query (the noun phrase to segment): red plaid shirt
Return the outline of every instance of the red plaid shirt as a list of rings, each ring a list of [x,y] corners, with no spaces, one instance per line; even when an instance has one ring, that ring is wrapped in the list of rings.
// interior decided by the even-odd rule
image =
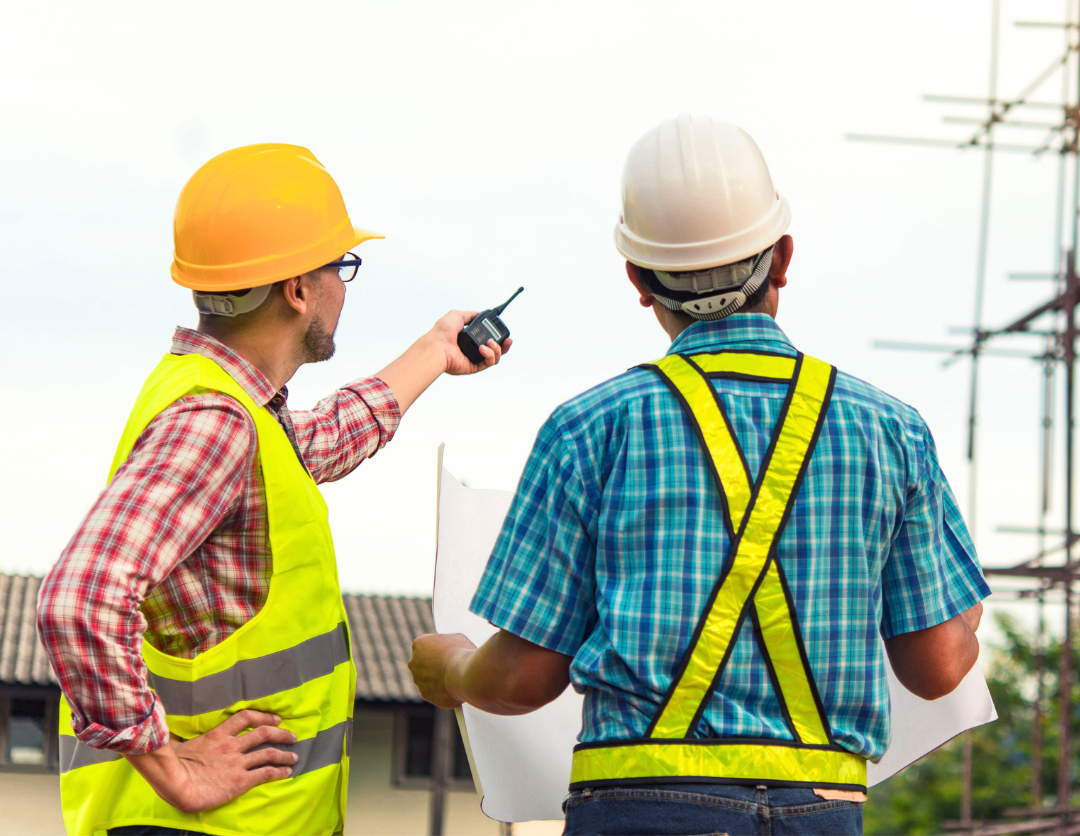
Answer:
[[[189,659],[223,641],[258,613],[267,595],[272,567],[264,489],[256,457],[256,432],[251,416],[233,398],[207,390],[186,395],[158,415],[137,439],[131,454],[103,491],[42,585],[38,613],[38,631],[73,711],[73,727],[80,740],[92,746],[135,755],[164,746],[169,734],[161,705],[149,687],[140,648],[144,640],[165,653]],[[391,439],[401,418],[398,404],[390,388],[376,377],[352,382],[319,402],[314,410],[289,413],[286,387],[277,392],[262,373],[236,353],[205,334],[179,327],[173,338],[172,354],[199,354],[217,362],[257,404],[274,413],[316,483],[338,480]]]

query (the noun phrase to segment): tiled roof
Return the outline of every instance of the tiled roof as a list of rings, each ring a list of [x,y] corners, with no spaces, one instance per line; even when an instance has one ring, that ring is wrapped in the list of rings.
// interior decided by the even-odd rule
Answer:
[[[55,685],[56,681],[42,646],[36,636],[35,617],[37,595],[42,579],[37,577],[0,574],[0,683],[26,685]]]
[[[344,601],[352,633],[354,657],[357,664],[357,700],[382,702],[422,702],[407,668],[413,638],[422,633],[434,631],[430,599],[420,598],[344,595]],[[56,680],[35,630],[35,612],[37,595],[42,579],[37,577],[0,574],[0,685],[56,685]]]
[[[357,700],[423,702],[415,687],[407,666],[413,639],[420,634],[434,632],[430,599],[345,595],[344,600],[352,635],[353,655],[357,665]]]

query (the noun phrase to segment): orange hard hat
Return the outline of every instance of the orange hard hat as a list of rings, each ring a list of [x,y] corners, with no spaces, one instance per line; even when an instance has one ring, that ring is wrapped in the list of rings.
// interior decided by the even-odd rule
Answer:
[[[180,193],[174,216],[174,260],[170,271],[174,282],[197,291],[221,293],[264,285],[308,272],[336,259],[363,241],[385,236],[353,226],[336,182],[308,148],[282,144],[261,144],[232,149],[208,161],[191,177]]]

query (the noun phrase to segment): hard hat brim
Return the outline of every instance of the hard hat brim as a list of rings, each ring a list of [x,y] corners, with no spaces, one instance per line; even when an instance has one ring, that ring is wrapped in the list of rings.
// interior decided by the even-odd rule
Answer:
[[[385,239],[384,235],[379,233],[359,228],[360,227],[353,227],[353,229],[355,240],[352,246],[356,246],[368,240],[377,239]]]
[[[292,258],[286,268],[278,271],[270,271],[256,279],[249,278],[238,278],[233,281],[219,279],[209,280],[188,275],[181,266],[175,256],[170,269],[172,280],[185,288],[205,292],[223,293],[269,284],[309,272],[338,257],[345,252],[368,240],[386,238],[383,234],[353,226],[350,234],[343,229],[344,235],[333,241],[324,242],[313,251],[314,262],[309,264],[310,259],[298,262]],[[231,264],[226,270],[236,269]]]
[[[730,236],[709,241],[686,243],[664,243],[647,240],[633,233],[621,218],[614,230],[614,241],[619,254],[638,267],[674,272],[698,270],[735,263],[758,254],[774,244],[786,231],[791,221],[791,210],[786,198],[777,192],[771,210],[752,227]]]

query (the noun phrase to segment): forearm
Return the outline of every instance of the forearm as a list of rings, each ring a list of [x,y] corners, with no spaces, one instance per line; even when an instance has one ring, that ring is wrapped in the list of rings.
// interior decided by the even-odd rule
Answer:
[[[467,703],[489,713],[501,715],[520,715],[534,710],[537,706],[527,699],[514,684],[516,671],[483,652],[483,646],[480,650],[459,651],[448,661],[446,675],[446,689],[453,699],[461,703]]]
[[[441,375],[447,370],[447,357],[444,349],[429,332],[418,340],[404,353],[378,373],[377,377],[387,384],[397,400],[400,412],[402,416],[421,394]]]
[[[398,429],[401,415],[398,402],[393,392],[380,378],[367,378],[351,382],[320,401],[312,411],[291,411],[296,438],[305,463],[316,482],[324,483],[343,478],[388,443]]]
[[[512,340],[508,337],[500,347],[493,339],[478,349],[485,360],[480,364],[475,364],[462,353],[457,343],[457,338],[467,322],[477,315],[474,311],[451,311],[438,320],[430,331],[414,343],[403,355],[379,372],[378,377],[388,385],[398,400],[400,411],[403,415],[416,399],[443,373],[454,375],[472,374],[497,364],[502,354],[510,348]]]
[[[979,642],[971,625],[974,613],[973,609],[928,629],[898,635],[886,640],[886,648],[896,676],[909,691],[927,700],[937,699],[952,692],[977,662],[980,649]],[[981,613],[981,604],[976,612]],[[973,622],[978,626],[976,617]]]
[[[174,741],[170,736],[162,746],[141,754],[128,754],[124,756],[140,775],[160,794],[160,788],[178,785],[181,777],[179,772],[180,764],[177,755],[177,748],[179,741]]]
[[[500,631],[477,649],[459,647],[448,651],[443,681],[447,692],[456,702],[467,703],[490,713],[502,715],[517,715],[531,712],[557,698],[568,685],[570,657],[547,650],[504,631]]]

